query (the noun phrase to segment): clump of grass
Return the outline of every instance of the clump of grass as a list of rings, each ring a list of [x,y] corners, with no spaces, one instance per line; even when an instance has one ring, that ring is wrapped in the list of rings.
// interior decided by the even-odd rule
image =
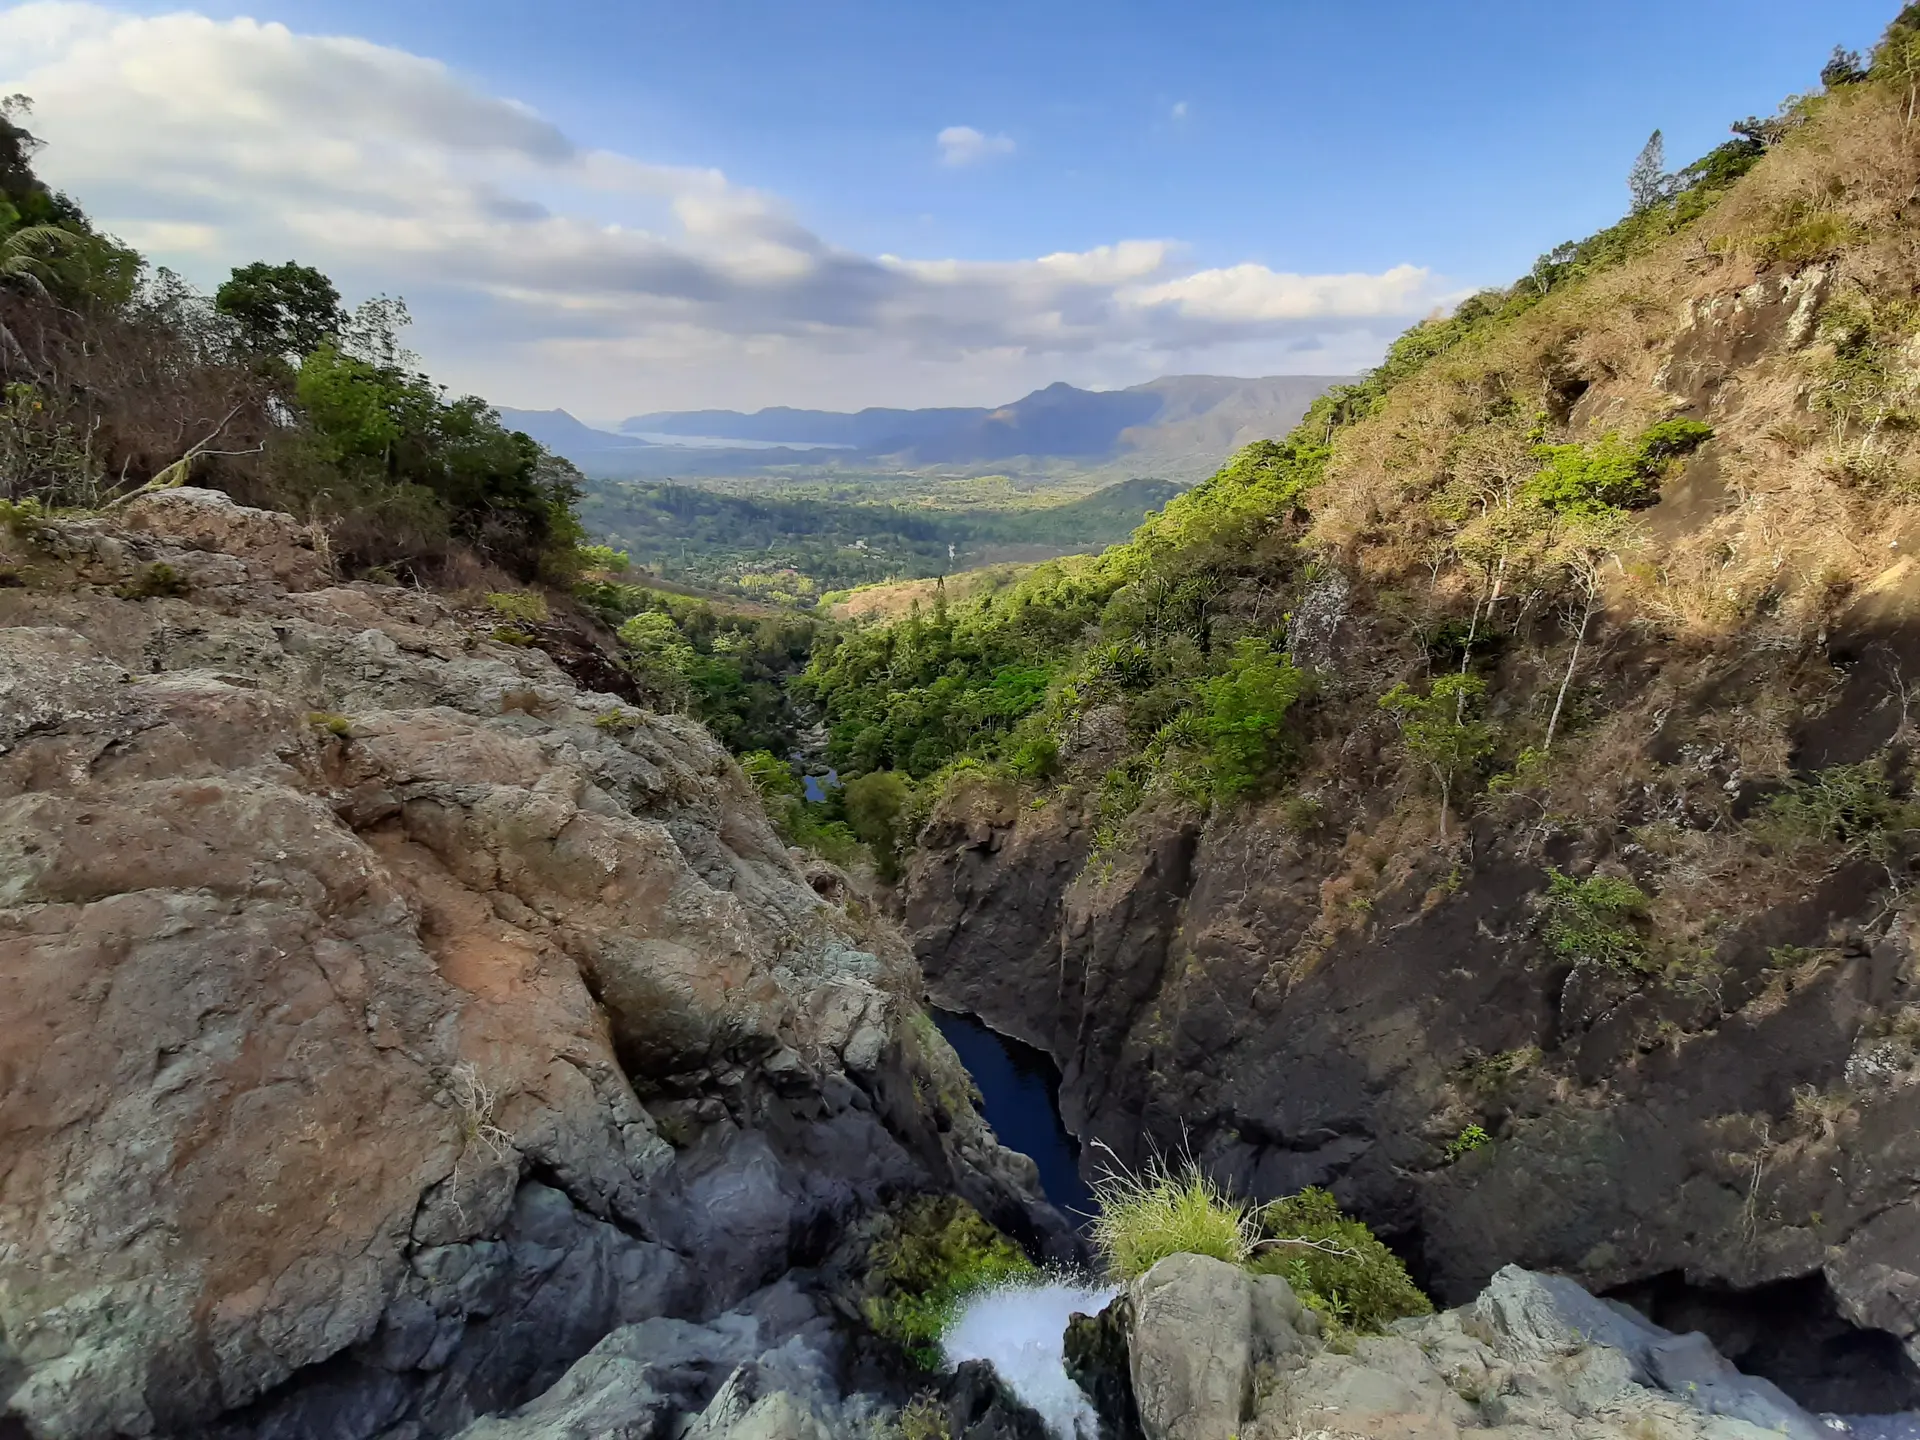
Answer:
[[[863,1311],[874,1331],[899,1343],[914,1361],[930,1371],[941,1363],[940,1340],[962,1302],[979,1291],[1038,1273],[1023,1251],[962,1200],[953,1196],[920,1196],[909,1201],[892,1214],[870,1250]]]
[[[1255,1272],[1285,1277],[1302,1302],[1342,1328],[1364,1332],[1379,1331],[1395,1319],[1432,1313],[1431,1300],[1414,1284],[1401,1260],[1362,1222],[1345,1214],[1329,1191],[1311,1187],[1294,1196],[1262,1207],[1256,1212],[1260,1235],[1251,1267]]]
[[[536,592],[490,592],[485,597],[486,605],[503,619],[528,624],[545,623],[549,618],[549,608],[544,596]]]
[[[340,738],[351,738],[352,723],[349,717],[335,712],[317,711],[309,711],[306,717],[307,723]]]
[[[1301,1300],[1328,1320],[1333,1331],[1377,1331],[1396,1318],[1431,1313],[1431,1302],[1413,1283],[1400,1259],[1363,1222],[1346,1215],[1329,1192],[1317,1188],[1262,1206],[1250,1206],[1213,1182],[1190,1159],[1176,1167],[1157,1157],[1139,1174],[1114,1165],[1093,1187],[1099,1209],[1091,1234],[1113,1280],[1129,1282],[1172,1254],[1196,1253],[1287,1279]]]
[[[1157,1156],[1140,1174],[1116,1166],[1095,1182],[1093,1189],[1098,1208],[1091,1235],[1113,1279],[1124,1282],[1143,1274],[1165,1257],[1179,1253],[1197,1253],[1238,1265],[1247,1263],[1259,1234],[1248,1205],[1235,1199],[1188,1162],[1176,1170]]]
[[[495,642],[520,647],[532,646],[536,641],[533,635],[517,626],[503,625],[494,628],[491,632],[491,637]]]
[[[146,566],[131,579],[119,588],[118,593],[123,599],[136,600],[166,597],[181,597],[190,593],[191,583],[173,567],[165,562],[155,562]]]

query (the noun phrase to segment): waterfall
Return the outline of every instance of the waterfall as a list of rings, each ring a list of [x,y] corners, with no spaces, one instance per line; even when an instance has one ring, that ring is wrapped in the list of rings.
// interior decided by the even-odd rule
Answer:
[[[1098,1440],[1098,1419],[1084,1392],[1065,1372],[1063,1347],[1064,1333],[1071,1314],[1097,1314],[1119,1293],[1115,1287],[1097,1288],[1057,1279],[1031,1284],[1012,1284],[981,1292],[963,1305],[942,1341],[948,1366],[976,1359],[989,1361],[1002,1381],[1026,1404],[1041,1416],[1057,1440]]]

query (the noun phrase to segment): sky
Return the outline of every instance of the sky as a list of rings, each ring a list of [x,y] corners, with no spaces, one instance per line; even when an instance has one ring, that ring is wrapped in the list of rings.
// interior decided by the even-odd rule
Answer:
[[[563,407],[600,424],[663,408],[998,404],[1056,380],[1105,389],[1168,374],[1342,374],[1364,369],[1405,326],[1479,288],[1524,274],[1537,254],[1619,218],[1629,165],[1656,126],[1676,166],[1725,139],[1727,124],[1810,87],[1834,44],[1866,49],[1897,7],[1892,0],[1625,0],[1579,7],[1534,0],[797,0],[275,0],[198,8],[0,0],[0,91],[31,97],[41,173],[154,260],[211,289],[238,262],[295,258],[328,271],[348,296],[404,295],[416,320],[409,341],[438,380],[510,407]]]

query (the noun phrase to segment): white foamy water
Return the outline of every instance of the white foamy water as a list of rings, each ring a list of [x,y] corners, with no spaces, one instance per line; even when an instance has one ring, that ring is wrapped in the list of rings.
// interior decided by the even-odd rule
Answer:
[[[1117,1288],[1091,1288],[1058,1281],[1034,1285],[1011,1285],[981,1293],[964,1306],[942,1340],[948,1366],[976,1359],[989,1361],[1003,1382],[1026,1404],[1038,1413],[1058,1440],[1098,1440],[1098,1418],[1085,1394],[1064,1370],[1063,1341],[1067,1322],[1073,1313],[1098,1314],[1118,1293]]]

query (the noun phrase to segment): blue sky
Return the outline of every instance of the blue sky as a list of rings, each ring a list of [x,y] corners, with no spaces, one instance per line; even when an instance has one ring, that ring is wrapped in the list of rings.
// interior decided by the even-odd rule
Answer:
[[[109,37],[104,12],[51,2],[0,8],[0,81],[44,91],[45,168],[133,238],[203,282],[260,247],[298,245],[352,287],[404,291],[420,316],[418,346],[437,370],[506,404],[563,404],[597,418],[666,405],[972,403],[1008,398],[1054,378],[1119,385],[1177,368],[1269,373],[1355,368],[1409,320],[1465,289],[1513,278],[1540,252],[1619,216],[1627,167],[1650,129],[1664,128],[1675,164],[1719,143],[1728,123],[1810,85],[1833,43],[1866,48],[1896,7],[1889,3],[1456,3],[843,3],[507,4],[489,0],[198,6],[212,27],[132,23],[170,10],[127,6]],[[246,90],[263,46],[281,77],[260,96],[210,116],[172,98],[118,115],[79,105],[83,77],[163,68],[214,89]],[[475,149],[471,132],[513,129],[527,106],[542,125]],[[617,254],[583,236],[610,221],[628,227]],[[301,183],[269,184],[276,145]],[[429,85],[411,77],[415,60],[446,66]],[[239,17],[284,24],[290,36],[230,24]],[[350,53],[318,44],[327,35],[368,42]],[[381,114],[391,145],[352,117]]]

